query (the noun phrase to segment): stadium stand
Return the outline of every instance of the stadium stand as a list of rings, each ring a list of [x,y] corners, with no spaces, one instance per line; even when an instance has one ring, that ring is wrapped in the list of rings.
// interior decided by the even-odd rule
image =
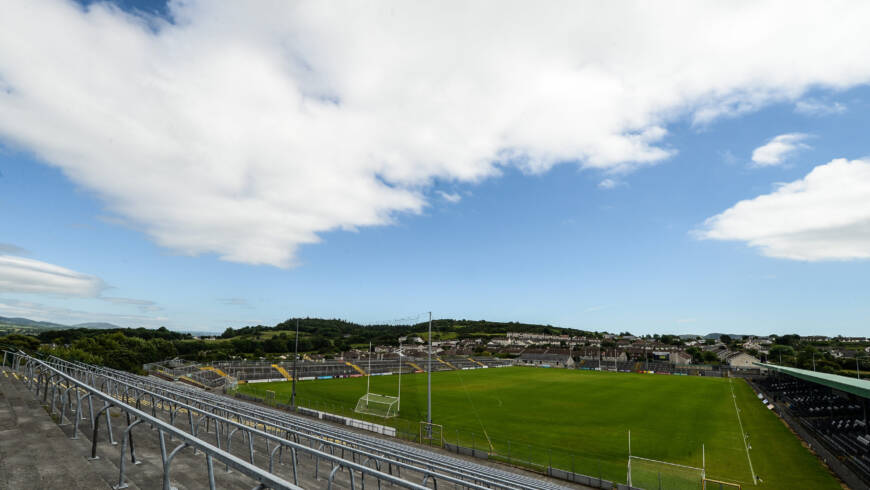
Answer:
[[[791,376],[786,372],[773,371],[771,375],[756,379],[761,391],[761,398],[767,397],[779,408],[794,418],[853,472],[870,488],[870,428],[868,428],[867,399],[859,395],[835,389],[819,382],[815,382]],[[870,382],[866,382],[869,390]]]
[[[351,488],[385,484],[401,488],[422,489],[445,485],[473,489],[498,488],[554,490],[564,486],[529,474],[481,464],[409,444],[365,434],[317,420],[253,404],[149,376],[140,376],[87,364],[68,362],[56,358],[38,359],[23,354],[6,352],[2,369],[2,380],[17,383],[21,390],[33,392],[68,435],[74,437],[80,447],[102,458],[103,480],[142,489],[135,482],[147,483],[149,489],[162,480],[165,488],[214,488],[217,479],[221,488],[252,488],[241,484],[246,481],[257,483],[256,488],[290,489],[301,488]],[[127,448],[145,463],[127,464]]]

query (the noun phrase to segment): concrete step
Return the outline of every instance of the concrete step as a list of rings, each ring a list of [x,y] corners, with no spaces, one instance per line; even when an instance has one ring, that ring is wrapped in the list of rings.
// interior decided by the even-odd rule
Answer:
[[[57,425],[58,413],[56,408],[53,420],[33,393],[22,382],[15,380],[11,373],[0,373],[0,385],[3,395],[0,405],[0,489],[83,489],[110,488],[118,483],[123,432],[127,427],[126,416],[118,409],[109,409],[114,445],[109,440],[105,416],[101,416],[98,429],[97,460],[90,459],[93,431],[90,419],[79,420],[77,439],[71,439],[74,425],[65,417],[61,426]],[[144,422],[131,429],[137,464],[132,464],[128,444],[126,452],[125,482],[130,489],[154,490],[163,489],[163,469],[158,432]],[[207,462],[202,452],[194,454],[192,448],[184,448],[172,460],[170,485],[179,490],[208,488]],[[300,456],[298,460],[300,472],[298,483],[304,488],[324,488],[331,468],[322,461],[319,466],[319,477],[314,479],[314,458]],[[227,471],[225,465],[214,460],[216,488],[249,490],[257,483],[237,471]],[[231,453],[247,462],[250,456],[248,443],[239,431],[233,439]],[[255,441],[255,464],[261,468],[268,468],[268,452],[263,441]],[[289,481],[294,481],[288,450],[281,465],[276,462],[275,473]],[[350,487],[346,473],[337,476],[333,486],[338,489]],[[189,431],[186,415],[176,419],[175,426],[183,431]],[[201,437],[215,445],[215,432],[213,426],[210,432],[201,431]],[[178,446],[180,441],[170,439],[167,434],[165,440],[167,453]],[[157,416],[168,423],[169,413],[157,409]],[[81,412],[89,416],[89,409],[84,405]],[[360,475],[356,475],[356,487],[360,487]],[[101,404],[93,408],[95,412],[102,408]],[[226,446],[224,433],[221,445]]]
[[[112,487],[94,468],[57,425],[28,390],[5,370],[0,375],[0,488],[13,490],[22,489],[74,490],[83,489],[108,489]]]

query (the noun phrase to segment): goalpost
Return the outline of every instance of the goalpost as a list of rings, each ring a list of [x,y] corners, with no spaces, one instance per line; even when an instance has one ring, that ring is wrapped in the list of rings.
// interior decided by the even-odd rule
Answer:
[[[741,490],[741,484],[709,479],[706,474],[706,457],[704,445],[702,444],[701,458],[702,466],[698,467],[636,456],[631,454],[631,435],[629,430],[628,437],[628,445],[629,453],[627,475],[627,482],[630,486],[653,490],[673,489],[678,490]]]
[[[355,413],[362,413],[381,417],[385,418],[389,418],[397,416],[398,410],[398,397],[383,395],[372,393],[367,393],[359,399],[355,409]]]
[[[371,342],[370,344],[368,366],[368,371],[366,375],[367,383],[366,394],[359,399],[354,412],[371,415],[385,418],[397,417],[400,397],[372,393],[370,389],[371,367]]]
[[[628,469],[629,473],[629,481],[632,486],[652,490],[660,489],[689,490],[703,490],[705,480],[704,469],[690,466],[634,456],[630,456]]]

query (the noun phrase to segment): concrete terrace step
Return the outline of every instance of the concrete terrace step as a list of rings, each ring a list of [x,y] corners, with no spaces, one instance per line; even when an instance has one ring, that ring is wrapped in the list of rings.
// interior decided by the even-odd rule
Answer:
[[[66,417],[62,426],[56,424],[30,390],[9,371],[6,375],[0,371],[0,483],[0,489],[60,489],[67,490],[111,488],[118,483],[121,439],[128,422],[118,409],[109,409],[115,445],[111,444],[106,429],[105,416],[100,417],[96,460],[90,460],[93,433],[90,420],[80,420],[77,439],[71,439],[73,427]],[[158,432],[142,422],[132,430],[137,464],[131,464],[128,447],[126,453],[125,482],[131,490],[163,489],[163,471]],[[206,457],[199,451],[195,456],[191,447],[181,450],[173,460],[170,481],[173,488],[184,490],[208,488]],[[300,454],[298,461],[300,486],[304,488],[325,488],[331,467],[328,463],[321,461],[316,479],[314,458]],[[227,471],[225,465],[214,460],[216,488],[250,490],[257,483],[236,471]],[[268,467],[268,451],[262,440],[254,440],[255,462],[261,468]],[[239,434],[232,443],[231,453],[244,460],[249,459],[249,445]],[[275,473],[288,481],[293,482],[289,452],[284,452],[283,463],[277,464]],[[350,488],[347,472],[339,472],[332,486],[337,489]],[[216,442],[214,428],[207,432],[201,427],[200,437],[212,444]],[[182,416],[175,421],[175,427],[188,431],[187,418]],[[168,434],[165,439],[167,453],[179,445],[179,440],[170,440]],[[157,410],[158,418],[169,422],[168,412]],[[357,473],[355,487],[359,488],[361,481]],[[376,481],[367,481],[372,488],[377,488]]]
[[[5,369],[0,375],[0,488],[12,490],[23,489],[69,490],[110,489],[111,485],[100,474],[86,457],[55,423],[30,392]]]

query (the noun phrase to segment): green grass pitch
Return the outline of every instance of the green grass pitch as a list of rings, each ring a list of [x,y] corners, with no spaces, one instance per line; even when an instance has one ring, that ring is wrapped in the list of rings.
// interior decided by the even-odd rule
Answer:
[[[707,477],[743,483],[744,488],[754,488],[747,454],[738,425],[736,402],[747,441],[753,471],[763,479],[758,488],[792,488],[835,489],[841,486],[775,415],[764,407],[744,380],[706,377],[670,376],[518,367],[433,373],[433,422],[444,425],[445,440],[484,449],[491,444],[501,456],[509,455],[514,462],[530,461],[581,473],[621,482],[626,480],[629,429],[633,455],[697,467],[701,466],[701,446],[705,445]],[[366,388],[365,377],[297,382],[298,405],[311,405],[350,415]],[[413,432],[426,415],[426,374],[402,375],[401,411],[397,419],[370,419]],[[265,390],[275,390],[279,402],[288,400],[291,382],[240,384],[240,391],[262,395]],[[396,396],[397,376],[371,376],[371,392]]]

